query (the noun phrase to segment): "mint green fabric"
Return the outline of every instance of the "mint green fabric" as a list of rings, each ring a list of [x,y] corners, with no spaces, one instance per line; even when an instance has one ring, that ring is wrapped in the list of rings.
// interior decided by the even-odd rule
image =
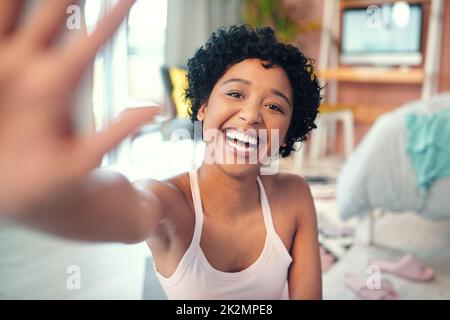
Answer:
[[[407,135],[406,148],[412,162],[413,167],[416,173],[417,185],[423,194],[425,193],[435,180],[441,177],[450,176],[450,108],[430,114],[409,114],[405,116]]]

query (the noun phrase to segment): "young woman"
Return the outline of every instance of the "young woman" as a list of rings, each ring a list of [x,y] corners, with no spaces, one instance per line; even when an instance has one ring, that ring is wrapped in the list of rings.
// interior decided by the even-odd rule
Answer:
[[[314,122],[320,101],[320,89],[311,62],[294,46],[278,43],[271,28],[254,29],[233,26],[229,30],[219,29],[188,63],[188,88],[185,95],[191,104],[192,121],[201,121],[208,150],[215,155],[221,154],[234,161],[221,161],[220,156],[205,160],[198,169],[163,181],[147,179],[130,183],[121,175],[103,171],[94,172],[83,182],[61,193],[50,205],[44,206],[43,219],[36,219],[35,224],[42,229],[68,237],[88,240],[134,242],[146,241],[154,258],[157,275],[169,299],[321,299],[321,272],[315,208],[308,185],[300,176],[288,174],[260,175],[262,162],[248,161],[256,151],[263,148],[270,154],[278,153],[284,157],[289,155],[295,142],[305,140],[308,132],[315,127]],[[52,211],[65,213],[51,216]]]
[[[266,148],[272,153],[273,146],[281,146],[278,151],[283,157],[290,154],[294,142],[305,139],[305,134],[312,128],[320,98],[320,90],[310,62],[294,47],[278,43],[271,29],[265,28],[254,31],[246,27],[232,27],[227,31],[219,29],[188,63],[189,87],[185,95],[191,102],[191,118],[203,122],[203,133],[218,130],[219,134],[207,144],[217,154],[225,154],[236,161],[205,161],[198,170],[180,175],[163,182],[145,180],[137,182],[141,190],[158,199],[159,206],[154,231],[150,233],[147,242],[153,254],[159,280],[169,298],[240,299],[321,298],[321,274],[315,210],[308,186],[300,176],[285,174],[260,176],[261,163],[238,163],[236,153],[248,158],[252,151],[251,138],[260,130],[268,131]],[[279,141],[273,141],[272,131],[278,131]]]

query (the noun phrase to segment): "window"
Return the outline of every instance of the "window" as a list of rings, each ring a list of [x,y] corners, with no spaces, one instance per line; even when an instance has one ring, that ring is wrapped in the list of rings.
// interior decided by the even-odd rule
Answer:
[[[110,121],[132,100],[144,100],[162,104],[164,100],[164,90],[160,69],[164,62],[164,52],[167,17],[167,0],[150,1],[146,0],[138,0],[131,9],[126,23],[116,33],[113,40],[98,54],[94,64],[93,102],[93,110],[96,130],[100,130],[109,125]],[[97,21],[116,2],[113,0],[105,0],[101,1],[86,1],[85,14],[88,31],[93,30]],[[102,165],[109,165],[118,161],[121,156],[116,149],[103,159]]]
[[[150,1],[146,0],[138,0],[131,10],[128,21],[128,62],[129,84],[129,93],[131,98],[153,101],[162,104],[164,99],[164,91],[160,69],[164,62],[164,52],[166,28],[167,16],[167,0]]]

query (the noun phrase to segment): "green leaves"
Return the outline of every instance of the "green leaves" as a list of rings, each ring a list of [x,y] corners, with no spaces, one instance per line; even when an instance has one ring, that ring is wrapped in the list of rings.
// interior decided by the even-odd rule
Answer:
[[[299,34],[309,32],[320,28],[320,23],[315,21],[302,23],[294,20],[287,14],[287,9],[283,7],[282,0],[245,0],[243,14],[243,18],[246,23],[254,27],[269,26],[273,28],[279,41],[286,43],[294,42],[295,37]]]

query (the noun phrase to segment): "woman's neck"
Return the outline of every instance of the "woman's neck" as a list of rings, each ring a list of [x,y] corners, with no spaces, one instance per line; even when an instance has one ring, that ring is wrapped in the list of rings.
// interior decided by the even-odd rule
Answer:
[[[234,218],[240,216],[245,213],[253,210],[259,206],[259,191],[257,183],[257,172],[241,177],[234,177],[226,173],[217,165],[210,165],[203,163],[198,172],[198,179],[201,192],[203,208],[206,214],[210,216],[225,218]]]

